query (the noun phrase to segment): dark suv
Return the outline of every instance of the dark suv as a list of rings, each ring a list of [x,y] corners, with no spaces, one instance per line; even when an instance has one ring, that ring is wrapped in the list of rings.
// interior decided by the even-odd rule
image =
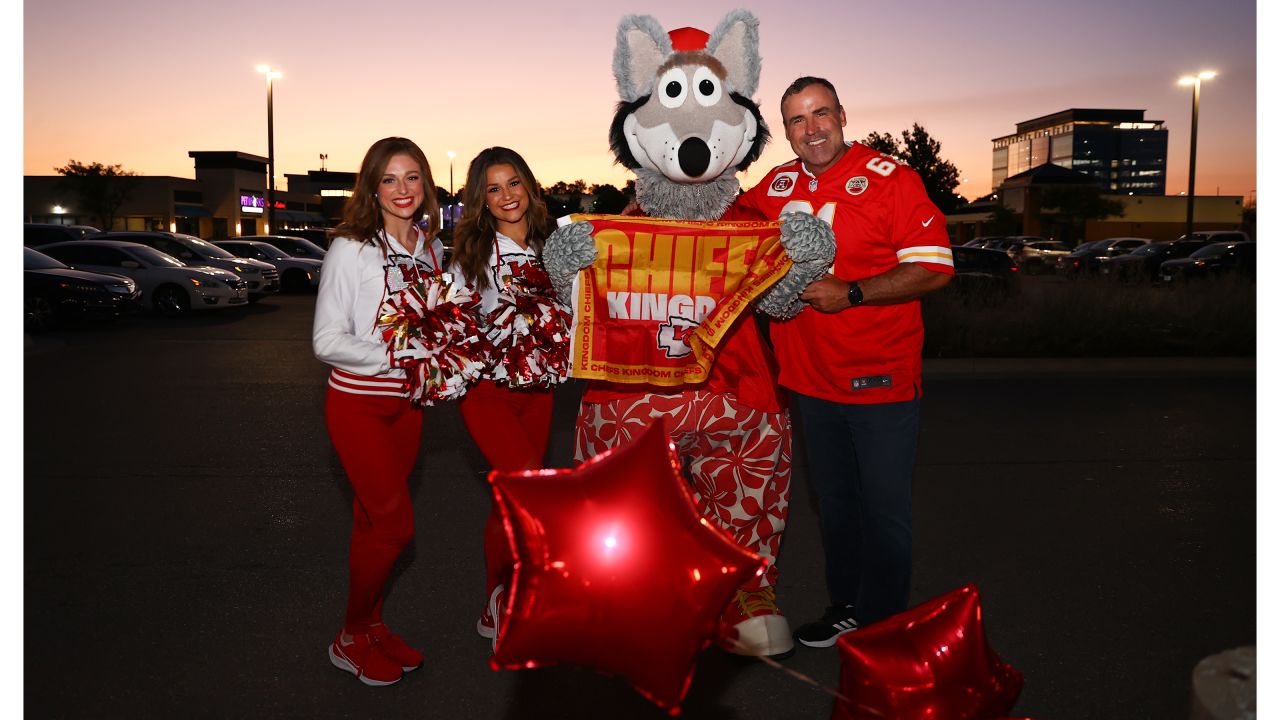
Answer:
[[[85,225],[68,225],[33,223],[25,223],[23,244],[28,247],[32,247],[70,240],[82,239],[85,235],[100,232],[97,228]]]

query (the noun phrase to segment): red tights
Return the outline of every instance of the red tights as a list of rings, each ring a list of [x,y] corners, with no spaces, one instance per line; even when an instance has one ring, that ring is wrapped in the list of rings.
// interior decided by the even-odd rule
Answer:
[[[459,408],[468,431],[493,470],[511,472],[542,467],[547,446],[553,405],[552,390],[513,390],[486,380],[474,385],[461,400]],[[508,585],[513,563],[499,512],[494,505],[486,523],[484,534],[484,543],[487,573],[486,598],[499,583]]]
[[[413,509],[408,487],[408,478],[416,460],[421,439],[422,411],[412,408],[408,399],[386,396],[360,395],[339,391],[330,387],[327,394],[325,413],[329,435],[354,491],[353,524],[350,547],[348,600],[343,628],[352,635],[367,632],[370,626],[381,622],[381,610],[387,581],[397,558],[414,536]]]

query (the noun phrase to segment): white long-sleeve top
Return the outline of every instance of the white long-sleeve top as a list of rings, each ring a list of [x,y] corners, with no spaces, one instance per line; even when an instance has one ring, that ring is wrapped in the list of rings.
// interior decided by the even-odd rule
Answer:
[[[329,385],[349,392],[354,390],[334,384],[336,379],[359,383],[343,376],[343,372],[374,379],[369,388],[400,386],[406,377],[403,369],[390,367],[388,348],[376,327],[379,311],[385,298],[404,287],[404,281],[416,272],[432,273],[443,256],[443,246],[438,238],[427,244],[421,230],[414,228],[418,235],[417,251],[412,254],[394,237],[382,232],[373,244],[347,238],[334,239],[324,258],[313,326],[313,352],[318,359],[336,368]],[[402,394],[397,391],[371,394]]]
[[[500,275],[510,261],[521,264],[536,263],[538,260],[536,251],[532,247],[522,248],[514,240],[500,232],[495,231],[496,243],[486,266],[487,268],[489,284],[484,289],[471,288],[480,296],[480,306],[479,311],[482,318],[498,306],[499,289],[503,286]],[[449,268],[456,284],[465,282],[460,268],[455,261]]]

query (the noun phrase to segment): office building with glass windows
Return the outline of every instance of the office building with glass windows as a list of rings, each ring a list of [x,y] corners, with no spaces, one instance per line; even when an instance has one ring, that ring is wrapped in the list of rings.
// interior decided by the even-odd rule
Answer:
[[[1090,175],[1096,179],[1104,193],[1128,195],[1165,195],[1168,133],[1163,121],[1144,119],[1145,110],[1099,109],[1070,109],[1018,123],[1014,134],[993,139],[993,164],[992,187],[997,189],[1005,179],[1044,164],[1050,163]]]

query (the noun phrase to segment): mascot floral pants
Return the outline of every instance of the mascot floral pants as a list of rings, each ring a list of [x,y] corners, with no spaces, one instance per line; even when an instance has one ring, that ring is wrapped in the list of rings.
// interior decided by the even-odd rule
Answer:
[[[685,471],[692,483],[702,515],[726,531],[738,544],[767,560],[765,575],[750,580],[744,590],[755,590],[775,584],[777,575],[775,564],[787,516],[791,467],[791,424],[788,412],[768,413],[738,404],[731,395],[698,391],[689,391],[670,395],[652,394],[619,398],[602,403],[583,403],[578,417],[575,442],[575,460],[579,463],[616,445],[628,442],[655,418],[660,418],[685,465]]]

